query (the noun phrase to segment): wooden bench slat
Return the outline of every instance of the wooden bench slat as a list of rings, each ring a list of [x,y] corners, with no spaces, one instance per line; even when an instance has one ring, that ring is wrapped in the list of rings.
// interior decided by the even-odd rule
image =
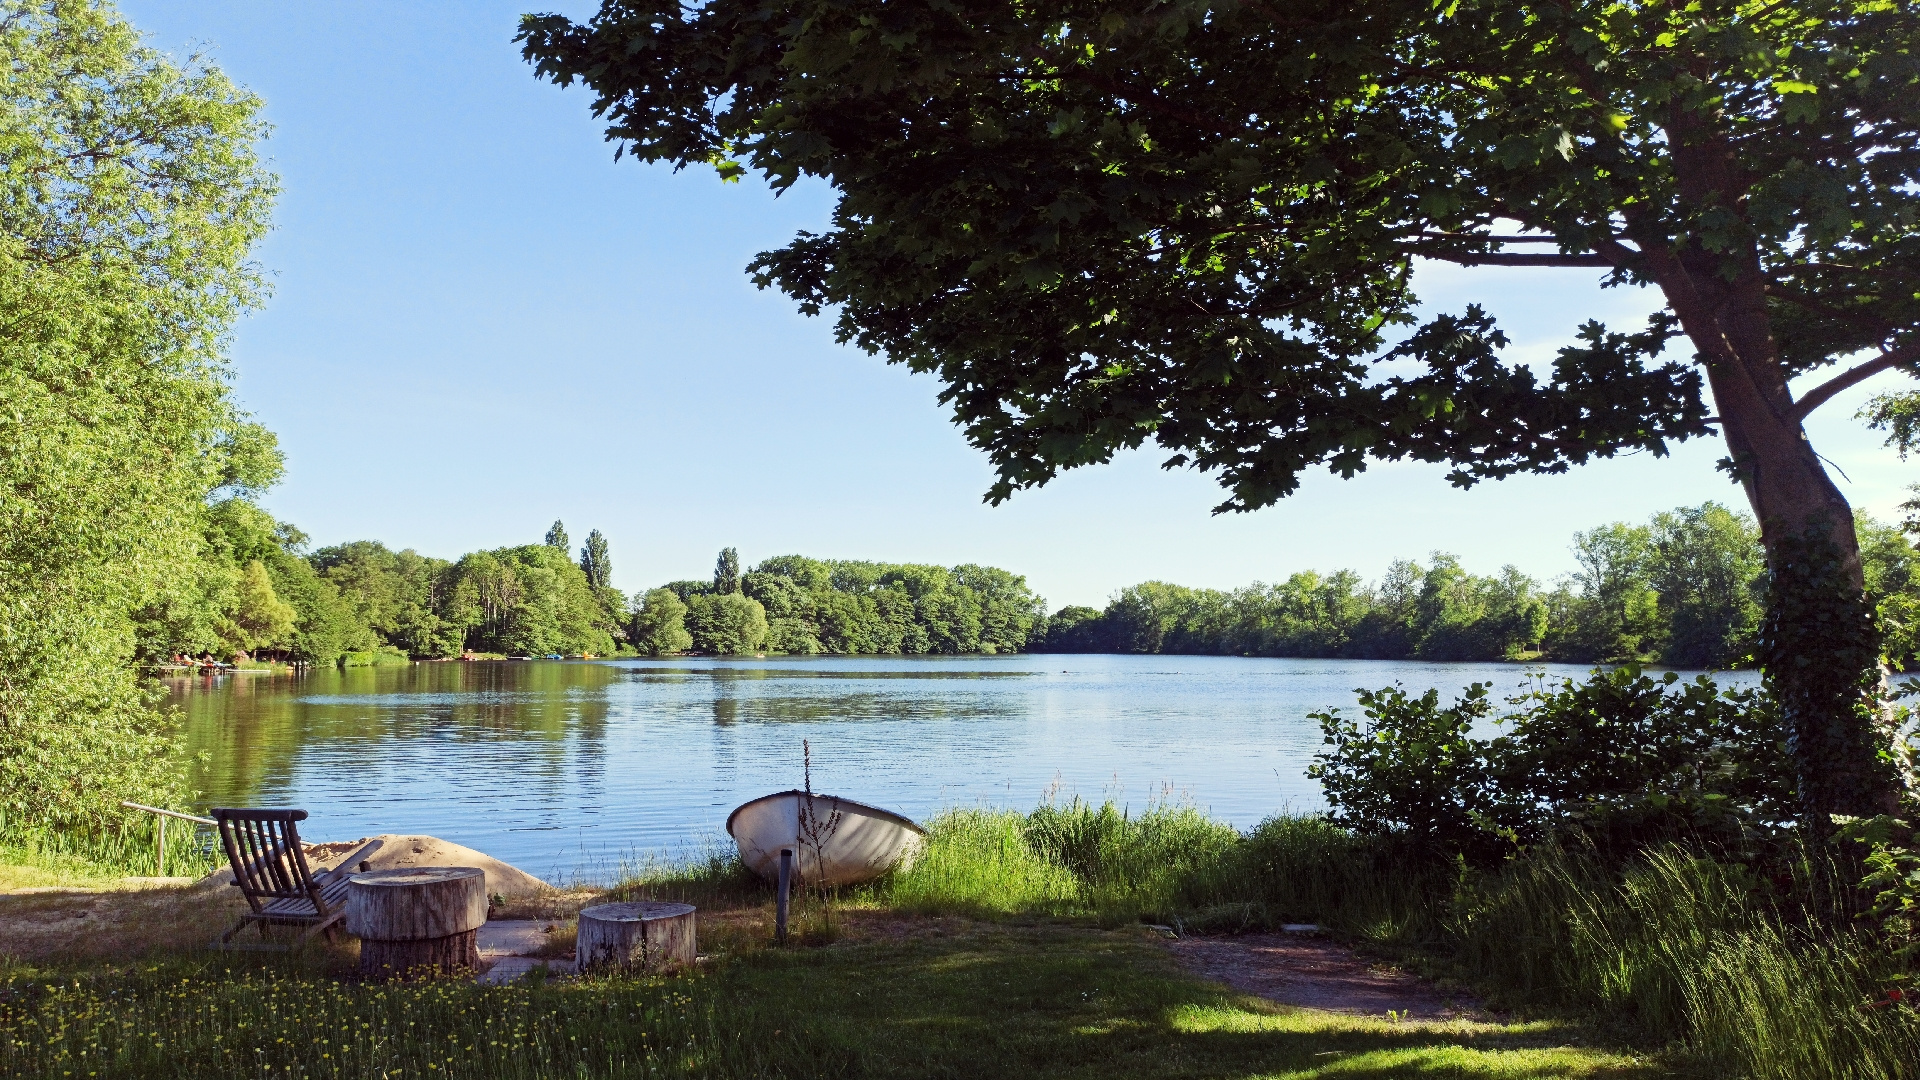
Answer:
[[[217,808],[211,812],[219,828],[235,881],[252,908],[220,940],[228,944],[236,932],[250,922],[260,922],[264,938],[266,924],[303,925],[309,927],[302,940],[324,930],[331,941],[335,924],[342,920],[349,873],[343,873],[348,863],[316,878],[308,863],[295,823],[308,817],[304,810],[268,810]]]

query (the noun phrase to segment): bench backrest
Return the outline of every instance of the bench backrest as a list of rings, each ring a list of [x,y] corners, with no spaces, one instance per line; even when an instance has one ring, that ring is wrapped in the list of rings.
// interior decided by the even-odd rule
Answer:
[[[329,913],[306,859],[295,823],[308,817],[306,810],[278,809],[215,808],[211,812],[216,822],[238,886],[255,912],[261,911],[263,900],[306,898],[312,902],[320,916]]]

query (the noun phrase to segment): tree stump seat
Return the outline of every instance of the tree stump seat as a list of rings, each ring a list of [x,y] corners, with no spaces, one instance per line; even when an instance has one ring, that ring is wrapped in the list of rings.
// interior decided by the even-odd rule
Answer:
[[[346,929],[361,939],[360,970],[369,975],[402,976],[426,971],[449,974],[478,968],[477,930],[486,920],[488,907],[484,871],[476,867],[419,867],[358,873],[349,879],[345,916]]]
[[[605,969],[655,971],[693,965],[696,955],[695,907],[687,904],[658,902],[630,902],[598,905],[579,912],[576,945],[576,968],[582,972]]]

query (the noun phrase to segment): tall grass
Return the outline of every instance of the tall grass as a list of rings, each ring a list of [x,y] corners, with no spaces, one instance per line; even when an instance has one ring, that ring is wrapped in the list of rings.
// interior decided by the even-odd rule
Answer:
[[[891,874],[871,890],[870,896],[891,909],[920,914],[956,913],[970,915],[1070,915],[1079,910],[1080,883],[1069,869],[1044,857],[1027,842],[1024,816],[1012,812],[974,809],[944,811],[929,823],[929,836],[924,850],[908,869]]]
[[[1849,917],[1842,897],[1821,898],[1832,873],[1805,853],[1787,861],[1788,880],[1761,883],[1748,867],[1669,846],[1649,851],[1618,874],[1609,875],[1591,858],[1557,849],[1537,853],[1453,897],[1449,944],[1459,965],[1513,1003],[1533,1002],[1586,1010],[1630,1022],[1652,1040],[1677,1043],[1708,1064],[1760,1078],[1920,1077],[1920,1012],[1885,997],[1906,975],[1883,943]]]
[[[527,982],[496,988],[453,982],[375,984],[312,978],[284,970],[220,971],[202,965],[174,963],[77,977],[11,980],[0,985],[0,1076],[257,1077],[261,1076],[434,1077],[501,1080],[583,1076],[711,1076],[757,1072],[758,1050],[715,1021],[716,1003],[705,978],[592,980],[560,986]]]
[[[619,901],[644,900],[687,903],[706,908],[732,907],[756,904],[765,898],[768,886],[749,870],[734,851],[710,847],[696,854],[674,857],[662,854],[637,855],[622,861],[615,876],[616,883],[607,895]]]
[[[1651,850],[1622,868],[1579,849],[1544,847],[1488,873],[1435,863],[1389,840],[1357,836],[1316,817],[1276,817],[1241,835],[1185,805],[1155,806],[1138,815],[1076,801],[1027,813],[951,810],[932,820],[926,852],[914,865],[874,886],[871,899],[904,911],[1082,917],[1109,925],[1140,919],[1205,931],[1262,929],[1288,923],[1316,923],[1346,938],[1425,955],[1478,985],[1499,1004],[1531,1011],[1575,1012],[1606,1018],[1646,1043],[1673,1047],[1718,1072],[1769,1078],[1920,1077],[1920,1012],[1885,995],[1905,977],[1892,956],[1829,890],[1837,875],[1805,851],[1777,861],[1771,881],[1746,866],[1673,845]]]
[[[1171,917],[1191,929],[1210,931],[1268,928],[1288,924],[1316,924],[1352,939],[1409,948],[1433,942],[1441,925],[1433,898],[1450,890],[1455,873],[1412,856],[1395,843],[1359,837],[1318,817],[1280,816],[1263,821],[1185,882],[1178,895],[1183,907]]]
[[[931,819],[925,852],[906,870],[892,874],[871,890],[870,898],[894,909],[924,913],[1084,917],[1109,926],[1141,920],[1208,932],[1256,929],[1290,923],[1324,923],[1352,936],[1405,944],[1430,939],[1438,930],[1429,895],[1451,880],[1445,872],[1417,866],[1390,846],[1363,840],[1318,818],[1276,816],[1245,835],[1185,804],[1157,804],[1138,814],[1077,799],[1065,804],[1045,803],[1030,814],[984,809],[950,809]]]
[[[177,820],[167,822],[164,862],[157,851],[157,819],[151,814],[137,814],[124,826],[91,833],[73,830],[23,827],[0,821],[0,858],[12,863],[84,878],[123,876],[156,876],[156,871],[164,869],[164,876],[201,877],[225,861],[212,828]]]

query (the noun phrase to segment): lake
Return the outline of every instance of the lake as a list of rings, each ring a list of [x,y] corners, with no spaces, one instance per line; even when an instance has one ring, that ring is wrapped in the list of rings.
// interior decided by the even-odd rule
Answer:
[[[203,805],[302,806],[313,815],[301,828],[309,840],[345,840],[378,833],[426,833],[467,845],[552,880],[604,880],[638,857],[695,853],[726,842],[722,824],[731,808],[751,797],[802,785],[802,740],[812,746],[814,787],[923,818],[944,807],[988,804],[1027,810],[1048,795],[1114,800],[1137,810],[1156,800],[1184,799],[1243,829],[1284,808],[1303,812],[1325,805],[1304,771],[1321,742],[1312,711],[1353,704],[1355,687],[1437,688],[1447,696],[1478,680],[1506,693],[1537,677],[1584,677],[1584,666],[1049,654],[990,657],[869,657],[433,663],[288,675],[243,674],[168,680],[172,700],[182,708],[188,749],[206,755],[195,776]],[[1722,675],[1726,684],[1752,685],[1756,673]]]

